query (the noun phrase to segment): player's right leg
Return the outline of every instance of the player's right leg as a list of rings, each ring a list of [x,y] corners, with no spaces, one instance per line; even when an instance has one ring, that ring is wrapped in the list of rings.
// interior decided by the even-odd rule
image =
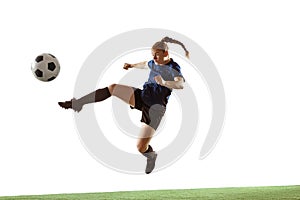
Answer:
[[[151,173],[155,167],[156,157],[157,159],[157,153],[153,150],[151,146],[149,145],[150,141],[155,133],[155,129],[148,125],[144,123],[142,123],[142,125],[138,141],[137,142],[137,147],[139,152],[147,158],[147,162],[145,172],[147,174]]]
[[[113,84],[109,86],[101,89],[99,89],[84,96],[78,99],[73,98],[69,101],[62,102],[58,102],[59,105],[63,108],[68,109],[72,108],[75,111],[79,112],[85,104],[93,103],[102,101],[110,97],[111,96],[115,96],[121,99],[125,102],[132,106],[134,106],[135,105],[134,90],[132,87],[124,85],[117,84]]]

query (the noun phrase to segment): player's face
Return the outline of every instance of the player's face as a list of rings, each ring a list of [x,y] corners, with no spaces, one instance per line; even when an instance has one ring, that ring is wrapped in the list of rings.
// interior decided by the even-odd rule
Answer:
[[[167,55],[168,56],[167,52],[160,49],[152,49],[152,54],[154,61],[158,64],[164,64],[166,60]]]

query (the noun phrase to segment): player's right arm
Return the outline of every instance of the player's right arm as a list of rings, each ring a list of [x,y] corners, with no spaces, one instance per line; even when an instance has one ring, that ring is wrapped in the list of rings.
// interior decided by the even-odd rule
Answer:
[[[147,65],[148,61],[144,61],[142,62],[141,62],[134,64],[125,63],[123,69],[128,70],[130,68],[146,69],[148,68]]]

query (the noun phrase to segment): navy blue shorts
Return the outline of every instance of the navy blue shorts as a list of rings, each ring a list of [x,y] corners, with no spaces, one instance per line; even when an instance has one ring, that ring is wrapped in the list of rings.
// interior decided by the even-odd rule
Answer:
[[[134,107],[130,106],[132,109],[136,109],[142,111],[142,116],[141,121],[155,129],[156,131],[165,113],[166,109],[166,107],[162,105],[158,104],[155,104],[150,106],[148,105],[143,101],[141,93],[142,93],[142,90],[138,88],[132,88],[134,89],[135,105]]]

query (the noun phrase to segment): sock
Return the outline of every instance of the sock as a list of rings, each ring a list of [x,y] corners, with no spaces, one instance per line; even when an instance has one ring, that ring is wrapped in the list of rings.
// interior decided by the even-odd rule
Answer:
[[[148,148],[143,154],[151,152],[153,152],[153,147],[152,149],[151,145],[148,145]]]
[[[104,87],[106,88],[99,89],[89,94],[82,97],[76,101],[78,103],[82,105],[84,105],[90,103],[99,102],[104,100],[110,97],[111,95],[109,91],[108,87]]]

